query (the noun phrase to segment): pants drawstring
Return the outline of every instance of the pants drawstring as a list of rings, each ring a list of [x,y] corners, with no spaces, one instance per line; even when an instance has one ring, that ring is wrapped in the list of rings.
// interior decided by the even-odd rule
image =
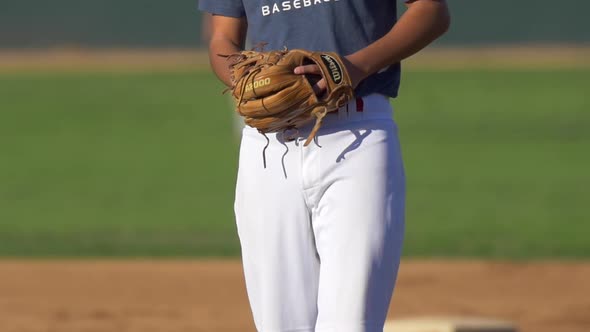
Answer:
[[[264,168],[266,169],[267,164],[266,163],[266,151],[269,146],[270,142],[269,138],[268,137],[265,133],[262,133],[266,140],[267,141],[265,146],[262,151],[263,163]]]

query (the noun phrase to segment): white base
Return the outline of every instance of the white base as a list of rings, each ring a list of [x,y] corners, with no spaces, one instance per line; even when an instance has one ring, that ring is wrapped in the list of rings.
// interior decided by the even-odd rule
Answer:
[[[434,317],[430,318],[400,319],[386,322],[383,332],[516,332],[517,328],[511,323],[504,321],[480,318],[441,317],[440,317]]]

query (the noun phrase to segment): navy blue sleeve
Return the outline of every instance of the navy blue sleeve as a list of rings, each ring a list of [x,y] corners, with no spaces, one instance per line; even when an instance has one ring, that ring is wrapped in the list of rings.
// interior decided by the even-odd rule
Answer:
[[[212,14],[233,17],[245,17],[245,11],[242,0],[199,0],[198,7],[201,11],[208,12]]]

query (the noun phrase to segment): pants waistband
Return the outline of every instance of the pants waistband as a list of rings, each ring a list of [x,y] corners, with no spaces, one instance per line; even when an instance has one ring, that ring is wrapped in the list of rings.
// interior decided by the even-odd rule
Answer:
[[[355,98],[348,103],[337,110],[329,113],[323,118],[322,124],[322,128],[333,126],[339,126],[345,123],[365,120],[388,119],[393,119],[393,109],[387,96],[379,94],[372,94],[367,96]],[[315,125],[315,121],[312,121],[296,131],[303,135],[307,135],[313,126]],[[246,125],[245,129],[256,131],[256,129]],[[272,135],[273,133],[268,134]]]
[[[336,111],[328,113],[324,119],[324,123],[327,124],[331,122],[377,119],[391,119],[393,116],[393,110],[388,97],[380,94],[372,94],[361,98],[357,97]]]

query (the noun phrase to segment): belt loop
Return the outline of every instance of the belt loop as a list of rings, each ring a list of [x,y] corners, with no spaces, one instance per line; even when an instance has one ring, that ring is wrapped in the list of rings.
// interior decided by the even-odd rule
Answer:
[[[362,98],[361,97],[357,97],[356,100],[356,112],[363,112],[364,110],[364,102]]]
[[[340,107],[337,111],[338,119],[341,120],[346,119],[348,115],[348,103],[347,105]]]

